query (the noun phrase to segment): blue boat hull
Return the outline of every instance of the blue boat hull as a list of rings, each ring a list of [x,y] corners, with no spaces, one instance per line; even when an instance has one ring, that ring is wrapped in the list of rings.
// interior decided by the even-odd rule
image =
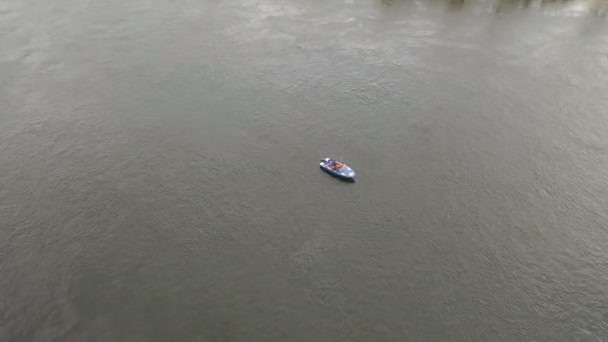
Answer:
[[[330,158],[326,158],[322,160],[321,159],[320,168],[327,173],[337,178],[347,181],[354,181],[356,173],[349,167],[343,164],[341,168],[338,170],[331,169],[330,166],[333,163],[337,161]]]

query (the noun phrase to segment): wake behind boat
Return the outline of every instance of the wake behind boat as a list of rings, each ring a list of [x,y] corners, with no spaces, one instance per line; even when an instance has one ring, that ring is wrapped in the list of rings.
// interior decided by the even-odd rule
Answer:
[[[334,159],[330,158],[324,158],[326,159],[321,159],[320,166],[321,169],[329,174],[344,180],[353,181],[356,174],[354,170],[348,166]]]

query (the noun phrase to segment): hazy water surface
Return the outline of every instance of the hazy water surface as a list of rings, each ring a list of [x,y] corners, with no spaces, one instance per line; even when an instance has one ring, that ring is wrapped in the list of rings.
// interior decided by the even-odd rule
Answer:
[[[186,0],[78,1],[4,0],[0,6],[0,341],[340,341],[471,340],[600,341],[608,336],[608,92],[608,29],[600,4],[573,2],[546,5],[536,1],[302,1],[288,0],[202,1]],[[359,173],[357,184],[342,183],[318,171],[318,158],[339,155]]]

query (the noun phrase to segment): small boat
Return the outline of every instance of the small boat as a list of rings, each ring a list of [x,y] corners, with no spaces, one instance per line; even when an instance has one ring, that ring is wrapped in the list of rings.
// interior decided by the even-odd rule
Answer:
[[[320,168],[324,171],[332,175],[341,179],[350,181],[354,181],[355,175],[356,175],[355,171],[348,166],[334,159],[330,158],[325,158],[320,160]]]

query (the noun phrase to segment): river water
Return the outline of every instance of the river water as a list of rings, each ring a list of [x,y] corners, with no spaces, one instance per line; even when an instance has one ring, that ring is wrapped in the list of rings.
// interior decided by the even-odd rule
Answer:
[[[540,341],[604,341],[608,335],[608,92],[608,30],[602,8],[586,2],[407,1],[183,0],[82,1],[4,0],[0,5],[0,341],[395,341],[417,340]],[[327,156],[343,157],[360,175],[355,184],[341,183],[318,170],[318,159]]]

